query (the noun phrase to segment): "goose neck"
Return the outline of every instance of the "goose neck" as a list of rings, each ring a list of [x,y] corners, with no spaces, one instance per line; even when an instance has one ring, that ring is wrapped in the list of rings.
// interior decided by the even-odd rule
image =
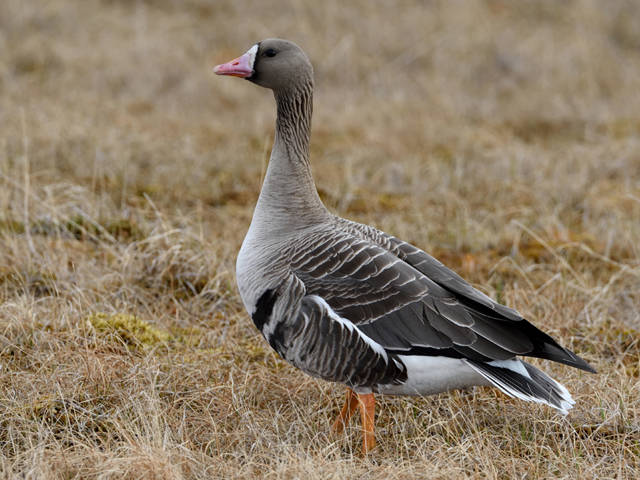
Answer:
[[[318,195],[312,175],[309,159],[309,148],[312,108],[312,83],[308,82],[294,89],[274,92],[277,105],[277,116],[275,138],[271,156],[256,211],[258,217],[278,218],[288,226],[304,226],[324,218],[328,213]]]
[[[275,91],[274,94],[277,106],[276,135],[274,146],[285,151],[290,160],[309,164],[309,149],[311,122],[313,106],[313,84],[308,80],[295,87]]]

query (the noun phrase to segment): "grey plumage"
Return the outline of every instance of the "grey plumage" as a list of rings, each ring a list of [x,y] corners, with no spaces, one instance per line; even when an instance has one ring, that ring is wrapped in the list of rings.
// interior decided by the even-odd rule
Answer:
[[[434,393],[452,388],[491,383],[519,398],[534,398],[565,411],[571,397],[552,380],[515,357],[519,355],[536,356],[592,371],[589,365],[522,318],[516,311],[492,300],[425,252],[377,229],[330,215],[317,194],[309,163],[309,143],[312,111],[313,71],[305,53],[289,41],[271,39],[258,43],[249,80],[273,90],[277,107],[275,142],[259,200],[237,260],[237,280],[243,302],[266,340],[283,358],[310,375],[346,384],[359,392]]]

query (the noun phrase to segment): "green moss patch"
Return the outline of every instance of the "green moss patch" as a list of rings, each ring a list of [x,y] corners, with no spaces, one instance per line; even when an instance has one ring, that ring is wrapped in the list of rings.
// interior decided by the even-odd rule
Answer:
[[[95,313],[87,316],[87,321],[98,333],[116,336],[121,342],[129,346],[138,347],[151,347],[171,341],[173,337],[167,332],[156,327],[134,315],[121,313],[114,314],[100,313]]]

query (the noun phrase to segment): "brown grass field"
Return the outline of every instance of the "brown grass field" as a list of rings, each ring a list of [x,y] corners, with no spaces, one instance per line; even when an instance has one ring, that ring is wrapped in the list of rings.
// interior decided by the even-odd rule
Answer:
[[[1,0],[0,5],[0,475],[5,478],[56,479],[364,478],[631,479],[640,477],[640,1],[364,1],[47,0]],[[343,399],[343,387],[309,378],[280,360],[257,332],[243,308],[235,284],[235,258],[249,223],[271,146],[275,111],[271,93],[241,80],[213,76],[211,66],[241,54],[256,41],[274,35],[299,42],[315,64],[316,86],[312,161],[319,192],[332,211],[388,231],[434,254],[486,293],[511,306],[596,366],[598,376],[548,363],[543,367],[569,388],[578,403],[566,418],[549,408],[508,398],[494,389],[480,388],[425,398],[382,398],[377,423],[379,446],[369,458],[361,458],[359,422],[356,418],[344,437],[332,438],[328,428]]]

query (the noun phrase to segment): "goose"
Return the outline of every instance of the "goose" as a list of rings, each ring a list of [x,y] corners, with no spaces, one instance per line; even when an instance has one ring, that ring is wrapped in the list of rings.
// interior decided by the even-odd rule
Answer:
[[[311,171],[309,149],[314,81],[312,65],[302,49],[289,40],[267,39],[255,44],[239,58],[214,67],[214,74],[240,77],[273,91],[277,110],[275,137],[268,166],[250,226],[237,257],[236,274],[240,297],[254,324],[273,349],[289,363],[311,376],[347,386],[346,402],[331,428],[339,434],[358,408],[361,416],[364,455],[374,448],[375,394],[402,395],[428,395],[475,386],[494,386],[509,396],[548,405],[566,414],[575,402],[565,387],[539,369],[517,357],[526,356],[549,360],[595,373],[587,362],[524,319],[518,312],[489,298],[447,267],[417,247],[373,227],[330,214],[318,195]]]

